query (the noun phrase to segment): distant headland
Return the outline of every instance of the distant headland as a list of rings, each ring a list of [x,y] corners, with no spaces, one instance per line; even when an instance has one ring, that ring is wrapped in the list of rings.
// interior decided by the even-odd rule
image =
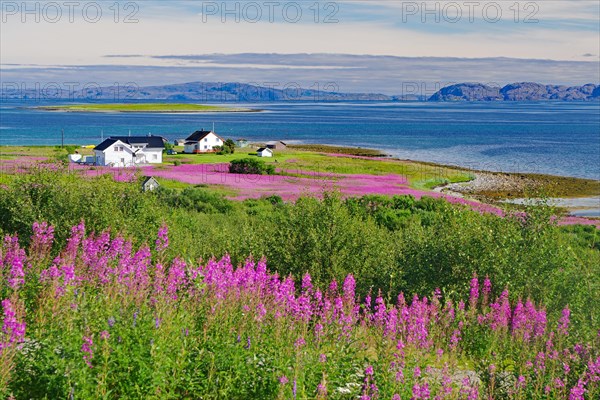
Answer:
[[[316,90],[297,87],[276,88],[233,82],[192,82],[188,83],[142,87],[97,87],[80,92],[58,89],[48,93],[39,88],[21,90],[6,88],[0,89],[1,98],[5,100],[67,100],[77,102],[104,101],[122,102],[162,100],[168,102],[262,102],[313,101],[331,102],[340,101],[415,101],[448,102],[462,101],[473,102],[484,101],[488,102],[509,101],[600,101],[600,85],[590,83],[579,86],[549,85],[532,82],[512,83],[502,87],[480,83],[459,83],[445,86],[430,96],[416,93],[406,93],[398,95],[389,95],[377,93],[346,93],[338,91]],[[157,110],[153,112],[178,112],[241,111],[239,110],[218,110]],[[107,110],[93,109],[81,110],[74,106],[67,109],[61,107],[61,111],[88,111],[101,112]],[[111,110],[114,111],[135,112],[139,110]],[[183,108],[191,106],[187,104]]]

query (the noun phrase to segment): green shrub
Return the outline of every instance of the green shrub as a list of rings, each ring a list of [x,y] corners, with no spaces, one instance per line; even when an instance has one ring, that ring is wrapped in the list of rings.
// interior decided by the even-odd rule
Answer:
[[[262,160],[255,158],[244,158],[231,161],[229,167],[229,173],[246,174],[271,175],[275,173],[275,168],[273,165],[267,164]]]

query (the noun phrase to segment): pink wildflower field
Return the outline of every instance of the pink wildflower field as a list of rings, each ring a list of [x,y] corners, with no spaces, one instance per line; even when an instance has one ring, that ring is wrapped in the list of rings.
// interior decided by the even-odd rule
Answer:
[[[326,399],[542,399],[595,400],[600,393],[600,331],[594,342],[581,342],[572,337],[571,311],[566,306],[560,315],[548,315],[544,306],[529,299],[510,300],[508,289],[494,288],[490,279],[472,276],[464,301],[438,289],[429,295],[383,297],[375,293],[359,296],[353,275],[324,287],[316,287],[308,273],[296,280],[269,272],[265,258],[257,261],[250,258],[236,268],[227,257],[200,262],[164,256],[169,246],[168,228],[163,225],[153,246],[134,247],[131,242],[107,232],[87,234],[84,222],[72,228],[66,247],[53,254],[54,228],[46,223],[35,223],[29,249],[20,248],[17,236],[6,236],[0,248],[0,279],[2,283],[2,330],[0,334],[0,393],[33,394],[37,385],[55,398],[146,398],[160,392],[174,398],[213,398],[213,394],[227,392],[229,398]]]

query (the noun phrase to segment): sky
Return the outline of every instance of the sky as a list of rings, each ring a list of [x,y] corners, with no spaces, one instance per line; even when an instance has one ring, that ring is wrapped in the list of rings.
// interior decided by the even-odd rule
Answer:
[[[495,82],[501,84],[529,80],[559,84],[600,83],[600,0],[480,1],[394,1],[390,0],[290,1],[53,1],[26,2],[2,0],[1,5],[0,48],[0,79],[4,82],[24,82],[28,85],[47,82],[91,81],[103,84],[135,82],[141,85],[153,85],[191,81],[297,82],[303,85],[336,83],[342,91],[359,91],[370,88],[377,92],[398,92],[399,88],[411,82],[428,85],[460,81]]]

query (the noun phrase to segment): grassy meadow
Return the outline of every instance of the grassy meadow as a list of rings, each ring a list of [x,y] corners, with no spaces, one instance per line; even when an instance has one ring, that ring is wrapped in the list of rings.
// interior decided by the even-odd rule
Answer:
[[[65,148],[2,148],[0,159],[7,164],[19,158],[46,159],[15,172],[7,167],[0,180],[0,297],[3,317],[0,338],[0,394],[7,398],[53,398],[359,399],[593,399],[600,392],[600,235],[596,226],[558,226],[552,207],[527,205],[522,213],[502,217],[436,198],[378,194],[345,196],[334,190],[285,202],[277,195],[235,202],[228,187],[160,179],[161,187],[152,193],[141,191],[142,176],[134,172],[120,182],[110,174],[91,175],[56,161],[64,160]],[[268,162],[286,170],[381,176],[405,173],[410,187],[428,187],[432,179],[469,180],[469,171],[397,160],[339,157],[323,152],[289,149]],[[166,155],[164,168],[228,162],[249,156],[253,150],[238,149],[234,155]]]
[[[41,106],[36,108],[41,110],[52,111],[75,112],[119,112],[134,113],[138,112],[145,113],[192,113],[215,112],[228,112],[251,111],[258,111],[249,109],[196,104],[178,103],[114,103],[91,104],[87,103],[85,104],[49,106]]]

